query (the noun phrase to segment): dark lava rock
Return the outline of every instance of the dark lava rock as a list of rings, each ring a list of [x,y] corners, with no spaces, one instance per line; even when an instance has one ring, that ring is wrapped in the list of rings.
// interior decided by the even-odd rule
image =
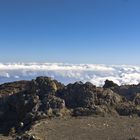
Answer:
[[[52,78],[46,77],[37,77],[36,80],[32,80],[30,83],[29,87],[29,91],[30,93],[39,95],[40,98],[44,98],[44,96],[53,95],[55,95],[55,92],[58,90],[63,88],[64,86],[64,85],[60,83],[55,80],[50,79]]]
[[[134,98],[136,93],[140,93],[140,84],[136,85],[123,85],[116,87],[111,88],[111,90],[112,90],[118,94],[124,97],[128,100],[132,101]]]
[[[79,82],[65,86],[59,82],[48,77],[42,77],[42,76],[30,81],[22,81],[4,84],[0,86],[0,132],[10,132],[11,129],[15,131],[16,133],[20,133],[30,129],[30,128],[35,121],[49,117],[61,117],[66,115],[81,116],[97,115],[102,116],[107,115],[105,114],[115,115],[117,114],[126,116],[131,115],[136,115],[140,116],[140,111],[139,107],[140,103],[140,85],[135,85],[119,86],[111,81],[107,80],[105,83],[104,88],[95,86],[89,82],[85,83]]]
[[[65,101],[62,99],[58,97],[54,96],[47,96],[49,97],[45,97],[42,101],[42,103],[40,107],[40,110],[44,110],[42,111],[47,112],[50,108],[53,109],[60,109],[65,108]]]
[[[11,129],[10,128],[14,127],[18,130],[25,129],[25,128],[30,126],[34,121],[47,117],[47,114],[45,114],[51,107],[52,111],[54,109],[61,109],[65,107],[65,101],[55,96],[57,90],[59,90],[63,88],[65,86],[60,83],[48,77],[37,77],[36,79],[31,81],[32,82],[20,82],[16,85],[14,81],[14,84],[10,83],[10,87],[12,87],[10,92],[9,84],[8,83],[8,87],[3,85],[0,87],[4,87],[4,89],[5,94],[2,93],[0,99],[0,123],[4,122],[6,127],[2,127],[6,130],[3,131],[8,131]],[[19,125],[21,121],[23,124],[22,129]],[[9,94],[5,92],[6,91],[6,87],[8,88]],[[21,89],[20,87],[19,85],[21,85]],[[15,89],[14,87],[15,84]],[[15,91],[14,93],[12,92]]]
[[[82,108],[92,107],[94,104],[95,99],[95,95],[96,87],[90,83],[86,83],[84,84],[80,82],[77,82],[73,84],[70,84],[58,92],[57,95],[58,96],[63,99],[65,100],[66,107],[71,108],[84,107]]]
[[[123,85],[119,86],[115,83],[112,81],[106,80],[105,82],[105,86],[104,84],[103,88],[108,88],[112,90],[116,93],[124,97],[128,100],[131,100],[132,101],[136,93],[140,93],[140,84],[136,85]]]
[[[134,97],[133,101],[136,105],[140,105],[140,93],[137,93]]]
[[[123,103],[119,104],[116,108],[116,112],[117,111],[119,115],[124,116],[128,116],[133,115],[137,114],[135,115],[139,115],[139,111],[140,112],[133,103],[129,102],[125,102],[127,103]]]
[[[0,85],[0,96],[3,97],[1,96],[11,95],[22,91],[26,90],[30,82],[28,81],[19,81],[15,82],[7,83]]]
[[[107,88],[118,87],[118,85],[112,81],[108,80],[106,80],[104,85],[103,88]]]
[[[122,102],[122,97],[116,93],[114,92],[110,89],[105,89],[105,90],[101,88],[98,88],[97,90],[97,94],[96,105],[102,105],[115,106],[121,102]]]
[[[24,135],[18,136],[14,139],[16,140],[39,140],[39,139],[32,135],[26,134],[22,134]]]
[[[40,98],[36,95],[32,95],[20,93],[12,95],[11,95],[7,101],[6,103],[5,114],[4,119],[7,120],[22,120],[28,112],[32,112],[33,108],[40,102],[39,99]]]

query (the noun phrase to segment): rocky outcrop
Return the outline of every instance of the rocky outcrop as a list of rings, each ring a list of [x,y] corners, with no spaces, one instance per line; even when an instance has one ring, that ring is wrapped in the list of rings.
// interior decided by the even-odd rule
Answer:
[[[98,88],[97,91],[97,97],[96,104],[98,105],[102,105],[115,106],[124,100],[123,99],[121,96],[114,92],[110,89],[106,89]]]
[[[140,93],[136,93],[134,97],[133,101],[135,104],[136,105],[140,105]]]
[[[108,80],[106,80],[104,85],[103,88],[107,88],[118,87],[118,85],[112,81]]]
[[[117,106],[116,109],[119,115],[124,116],[129,116],[138,115],[139,117],[140,111],[133,103],[129,102],[126,103],[122,103]]]
[[[109,87],[109,89],[113,90],[115,92],[120,95],[124,97],[128,100],[132,100],[131,101],[133,100],[136,93],[140,93],[140,84],[136,85],[124,85],[112,87]]]
[[[44,118],[55,117],[62,117],[67,115],[72,116],[82,116],[97,115],[101,116],[110,115],[123,115],[125,116],[136,115],[140,116],[140,111],[139,107],[140,103],[140,85],[123,86],[119,86],[111,81],[106,80],[104,87],[97,87],[89,82],[85,83],[77,82],[73,84],[69,84],[66,86],[57,81],[52,79],[48,77],[37,77],[36,79],[29,81],[22,81],[16,82],[0,85],[0,124],[1,126],[0,131],[9,132],[14,130],[15,132],[19,133],[31,128],[29,127],[36,121]],[[127,97],[130,92],[131,96]]]
[[[96,94],[96,87],[90,83],[86,83],[84,84],[81,82],[77,82],[73,84],[70,84],[57,92],[57,96],[65,100],[66,106],[69,108],[86,107],[84,108],[89,107],[90,107],[94,106],[95,102]]]
[[[62,84],[50,78],[46,77],[37,77],[36,79],[31,81],[32,82],[26,82],[26,88],[23,88],[23,84],[19,89],[19,85],[15,86],[15,90],[14,87],[15,83],[10,83],[10,87],[12,87],[11,92],[12,94],[5,93],[5,95],[2,94],[0,101],[1,106],[0,107],[0,123],[5,123],[6,127],[4,131],[10,131],[10,128],[15,127],[16,131],[23,130],[27,127],[28,127],[36,120],[41,119],[48,116],[47,115],[47,114],[50,109],[57,109],[61,110],[61,109],[65,108],[65,101],[55,96],[56,91],[64,87]],[[3,84],[4,91],[2,92],[6,92],[7,87],[9,91],[9,85],[5,84],[5,87]],[[16,92],[12,92],[16,90]]]
[[[30,82],[28,81],[19,81],[17,82],[7,83],[0,85],[0,97],[8,95],[11,95],[22,91],[26,90]]]

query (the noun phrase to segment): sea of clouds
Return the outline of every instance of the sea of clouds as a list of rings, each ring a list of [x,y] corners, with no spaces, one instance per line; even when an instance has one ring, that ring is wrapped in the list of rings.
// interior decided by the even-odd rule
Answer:
[[[101,86],[105,83],[104,82],[106,79],[111,80],[120,85],[125,84],[136,84],[140,83],[140,68],[139,66],[119,65],[106,65],[86,64],[76,64],[56,63],[10,63],[8,64],[0,63],[0,82],[1,84],[7,82],[22,80],[29,80],[34,78],[38,76],[48,76],[58,80],[59,81],[65,84],[67,84],[71,82],[80,81],[86,82],[87,81],[92,82],[92,83],[97,86]]]

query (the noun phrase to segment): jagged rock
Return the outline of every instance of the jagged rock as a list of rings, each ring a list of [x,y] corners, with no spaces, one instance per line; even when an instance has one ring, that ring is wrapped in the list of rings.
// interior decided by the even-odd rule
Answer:
[[[140,93],[140,84],[136,85],[123,85],[116,87],[111,88],[111,90],[112,90],[118,94],[125,97],[126,99],[132,101],[133,100],[136,93]]]
[[[36,120],[38,120],[46,117],[47,115],[45,111],[49,109],[49,108],[56,109],[61,109],[65,107],[65,101],[55,96],[55,92],[59,89],[60,89],[64,86],[62,84],[56,81],[55,81],[48,77],[37,77],[36,80],[32,80],[31,82],[27,82],[26,88],[19,90],[21,92],[19,92],[12,94],[7,95],[0,98],[0,120],[8,123],[5,125],[10,128],[15,126],[18,129],[20,129],[19,124],[21,122],[25,123],[23,128],[27,127],[30,124]],[[19,89],[19,84],[18,87]]]
[[[106,80],[104,85],[103,88],[107,88],[118,87],[118,85],[112,81],[108,80]]]
[[[119,86],[112,82],[107,80],[105,83],[104,88],[95,86],[89,82],[84,84],[81,82],[77,82],[73,84],[70,84],[66,86],[48,77],[38,77],[34,80],[30,81],[24,81],[11,83],[0,85],[0,117],[1,129],[9,131],[12,127],[17,133],[29,129],[32,124],[37,120],[43,119],[49,117],[61,117],[65,115],[83,116],[94,115],[98,115],[103,116],[107,114],[114,115],[118,114],[126,116],[131,115],[136,115],[140,116],[140,111],[139,107],[140,103],[140,85],[135,85]],[[127,97],[130,92],[131,96]]]
[[[36,116],[34,113],[30,112],[26,114],[22,121],[23,121],[24,125],[25,126],[26,126],[34,121]]]
[[[54,96],[47,96],[49,97],[45,97],[42,101],[42,107],[44,111],[49,109],[50,108],[55,109],[59,108],[60,109],[65,107],[65,101],[62,99],[58,97]]]
[[[77,83],[71,84],[70,84],[58,92],[57,95],[58,96],[63,99],[64,99],[67,107],[70,108],[84,107],[84,108],[93,106],[94,105],[95,97],[95,93],[96,87],[90,83],[91,84],[87,83],[86,84],[75,82]]]
[[[134,114],[139,115],[139,111],[140,112],[135,106],[135,105],[130,102],[126,102],[128,103],[123,103],[119,104],[116,108],[116,112],[117,111],[119,115],[125,116],[136,115]]]
[[[22,120],[28,112],[32,112],[32,111],[40,101],[39,102],[39,97],[37,95],[33,95],[27,94],[19,93],[17,94],[11,95],[8,100],[6,104],[6,113],[5,111],[6,116],[4,118],[8,120]]]
[[[51,95],[55,95],[55,92],[59,89],[63,88],[64,85],[63,85],[55,80],[50,79],[52,78],[46,77],[37,77],[36,80],[32,80],[30,84],[29,92],[32,93],[36,94],[40,96],[40,98],[43,98],[44,96]]]
[[[134,98],[133,102],[137,105],[140,105],[140,93],[137,93]]]
[[[110,89],[105,89],[105,90],[101,88],[100,87],[97,91],[97,94],[96,105],[102,105],[115,106],[121,102],[122,102],[122,97],[115,93]]]
[[[13,94],[26,90],[30,82],[28,81],[19,81],[15,82],[7,83],[0,85],[0,96],[12,95]]]

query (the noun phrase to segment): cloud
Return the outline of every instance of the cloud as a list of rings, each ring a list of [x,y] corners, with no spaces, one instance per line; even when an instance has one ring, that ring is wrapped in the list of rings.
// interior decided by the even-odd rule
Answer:
[[[118,65],[105,65],[85,64],[74,64],[54,63],[10,63],[8,64],[0,63],[0,83],[15,81],[20,80],[29,80],[34,78],[38,76],[49,76],[60,81],[61,82],[65,84],[67,84],[71,82],[80,81],[86,82],[87,81],[91,82],[96,85],[98,86],[102,86],[103,85],[105,80],[107,79],[112,80],[118,84],[120,85],[123,84],[136,84],[140,83],[140,67],[136,66]]]

